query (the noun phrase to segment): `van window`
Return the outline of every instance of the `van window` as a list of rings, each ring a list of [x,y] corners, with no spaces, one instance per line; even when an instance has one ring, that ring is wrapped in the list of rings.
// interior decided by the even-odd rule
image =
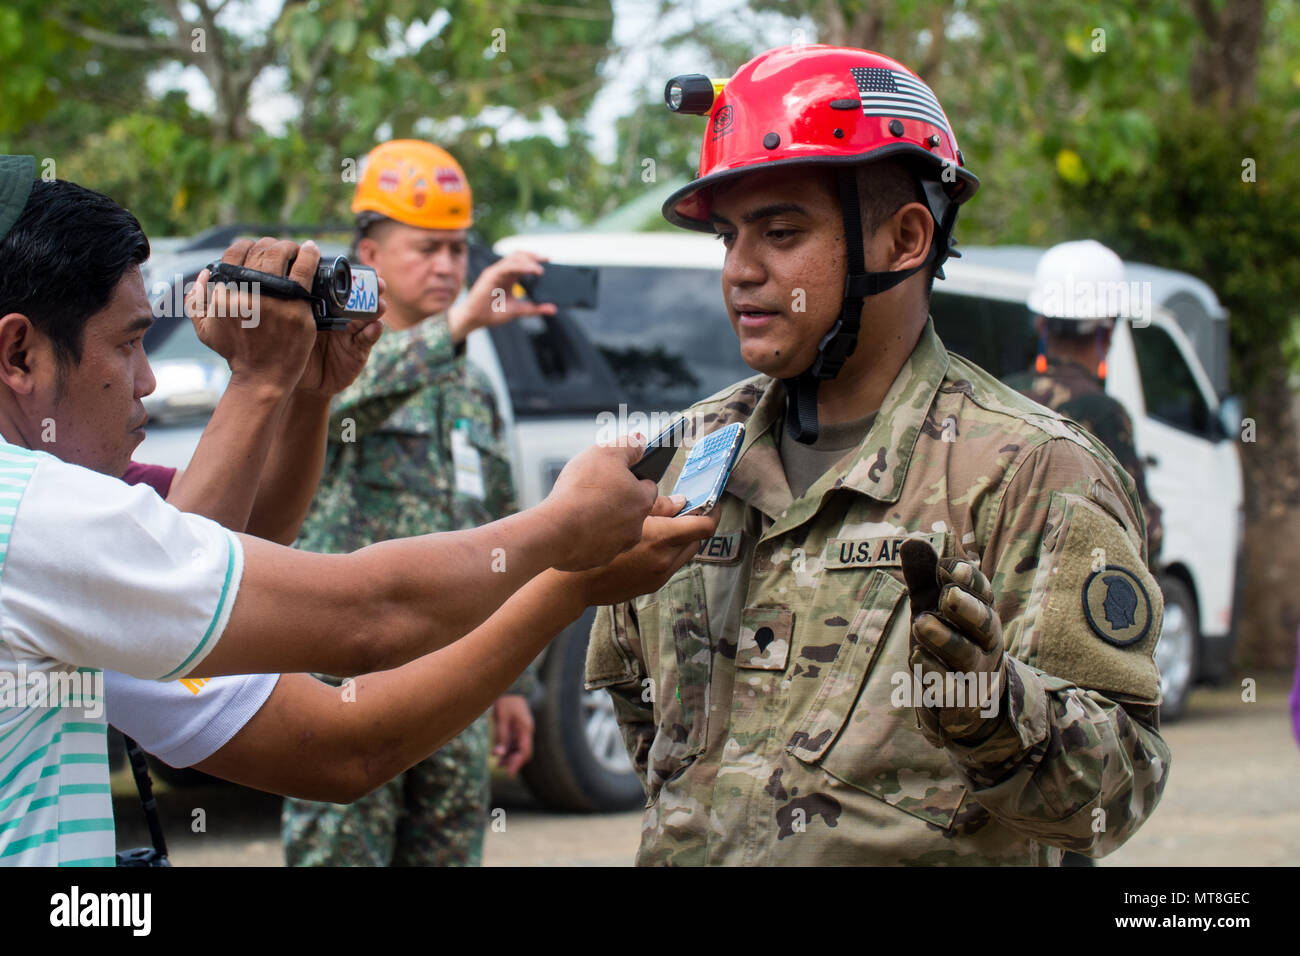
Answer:
[[[1154,325],[1144,328],[1133,328],[1133,339],[1144,393],[1147,412],[1151,417],[1170,425],[1200,434],[1208,434],[1211,429],[1209,408],[1187,364],[1173,339],[1163,328]]]
[[[999,379],[1031,369],[1038,349],[1030,315],[1024,303],[940,292],[941,285],[935,288],[931,298],[930,311],[938,335],[947,350],[968,359]]]
[[[723,303],[720,272],[710,269],[626,267],[600,267],[597,309],[569,309],[552,321],[525,319],[492,330],[516,410],[522,414],[563,414],[616,409],[620,401],[633,410],[681,410],[731,384],[756,374],[744,364]]]

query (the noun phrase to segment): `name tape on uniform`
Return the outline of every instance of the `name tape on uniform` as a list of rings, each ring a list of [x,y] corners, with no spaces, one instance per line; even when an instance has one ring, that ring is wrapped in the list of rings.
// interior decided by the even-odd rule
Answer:
[[[824,555],[824,567],[829,570],[838,569],[872,567],[901,567],[900,550],[902,543],[913,538],[929,542],[939,555],[943,555],[945,532],[938,532],[925,535],[907,535],[859,538],[833,538],[828,541]]]
[[[702,541],[694,560],[712,563],[726,564],[733,563],[739,560],[742,550],[741,545],[742,531],[737,531],[730,534],[716,535]]]

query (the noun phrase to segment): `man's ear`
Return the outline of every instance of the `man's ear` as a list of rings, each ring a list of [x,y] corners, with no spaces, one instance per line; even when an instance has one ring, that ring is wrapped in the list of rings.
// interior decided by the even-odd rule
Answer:
[[[0,317],[0,381],[16,394],[29,395],[37,385],[34,366],[35,352],[43,343],[43,338],[26,316],[20,313],[10,313]]]
[[[922,265],[926,259],[935,234],[934,220],[927,208],[919,202],[910,202],[901,207],[885,224],[890,231],[891,245],[887,252],[890,258],[888,271],[902,271]]]
[[[356,248],[357,258],[361,264],[369,267],[374,268],[378,250],[378,243],[372,238],[367,237],[360,239],[357,243]]]

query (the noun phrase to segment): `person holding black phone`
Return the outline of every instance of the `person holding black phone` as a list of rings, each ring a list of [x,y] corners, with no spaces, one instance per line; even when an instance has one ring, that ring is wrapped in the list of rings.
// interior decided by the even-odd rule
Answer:
[[[515,297],[516,284],[529,284],[543,273],[543,259],[521,252],[491,263],[458,302],[466,281],[473,210],[471,187],[459,163],[439,146],[414,139],[384,143],[371,151],[352,203],[357,229],[353,261],[374,268],[386,284],[386,330],[357,381],[334,400],[325,466],[318,493],[302,527],[298,545],[311,551],[342,552],[421,529],[452,530],[485,524],[518,510],[509,461],[493,390],[485,375],[464,357],[464,339],[471,331],[529,315],[552,315],[556,308]],[[490,749],[512,775],[531,757],[533,722],[527,699],[537,681],[531,667],[494,705],[495,741],[490,741],[486,714],[436,753],[367,796],[347,805],[288,799],[283,812],[283,838],[288,865],[479,865],[488,816]],[[431,363],[429,355],[445,355],[450,340],[454,361]]]

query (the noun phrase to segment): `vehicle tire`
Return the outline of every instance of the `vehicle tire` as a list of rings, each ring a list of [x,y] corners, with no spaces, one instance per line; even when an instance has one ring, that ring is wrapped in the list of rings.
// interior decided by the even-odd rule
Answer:
[[[570,812],[613,812],[639,808],[644,804],[644,792],[628,758],[607,691],[585,691],[584,686],[586,649],[595,609],[591,608],[553,642],[541,671],[542,699],[535,712],[534,756],[520,773],[535,798],[549,809]]]
[[[1178,721],[1185,712],[1188,697],[1195,682],[1200,652],[1200,636],[1195,598],[1187,585],[1178,578],[1167,576],[1161,579],[1161,587],[1164,597],[1164,615],[1161,635],[1155,651],[1155,659],[1160,671],[1160,683],[1163,700],[1159,712],[1161,723]]]

